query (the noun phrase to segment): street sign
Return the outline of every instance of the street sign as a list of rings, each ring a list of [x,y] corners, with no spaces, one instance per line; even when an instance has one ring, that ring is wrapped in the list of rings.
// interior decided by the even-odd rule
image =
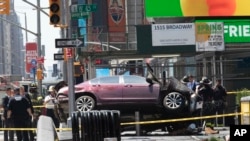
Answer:
[[[73,47],[78,47],[84,45],[84,38],[73,38],[69,39],[65,38],[67,39],[55,39],[55,42],[56,48]]]
[[[59,54],[54,54],[54,60],[64,60],[64,54],[62,53],[57,53]]]
[[[97,5],[95,4],[83,4],[79,5],[76,4],[72,5],[71,6],[71,13],[79,13],[88,12],[92,12],[96,11],[97,7]]]
[[[75,19],[86,18],[89,16],[89,12],[82,12],[80,13],[71,13],[71,19]]]
[[[44,64],[44,57],[37,57],[36,61],[37,61],[38,64]]]

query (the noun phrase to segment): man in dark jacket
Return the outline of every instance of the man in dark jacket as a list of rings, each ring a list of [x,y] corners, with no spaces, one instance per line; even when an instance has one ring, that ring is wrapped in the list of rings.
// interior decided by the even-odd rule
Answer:
[[[26,99],[27,97],[28,102],[29,102],[32,114],[34,114],[34,110],[32,102],[29,94],[25,92],[25,90],[24,86],[21,86],[20,89],[20,95],[25,97]],[[28,121],[27,121],[28,123],[28,127],[31,128],[33,127],[32,124],[33,126],[32,121],[32,117],[29,117]],[[29,131],[29,133],[30,141],[33,141],[34,139],[34,135],[33,131]]]
[[[13,124],[12,119],[7,120],[7,115],[8,105],[9,101],[12,96],[12,90],[11,88],[7,88],[6,90],[6,94],[4,98],[3,96],[2,102],[2,106],[4,110],[3,117],[2,116],[3,120],[3,124],[4,128],[9,128],[13,127]],[[14,132],[10,130],[11,131],[5,130],[4,131],[4,141],[14,141]]]
[[[217,79],[216,82],[215,86],[213,87],[214,91],[214,95],[215,107],[215,114],[218,113],[216,114],[220,114],[219,115],[224,113],[225,106],[227,105],[226,102],[227,93],[226,89],[222,86],[221,81],[221,79]],[[224,126],[223,123],[223,119],[222,117],[218,117],[220,118],[216,118],[218,119],[217,124],[219,126]]]
[[[13,118],[14,128],[26,128],[28,127],[28,123],[30,116],[33,117],[33,113],[32,115],[30,104],[26,98],[20,95],[20,90],[19,88],[15,88],[14,91],[15,95],[10,99],[8,106],[7,117],[8,119]],[[22,131],[18,130],[16,131],[17,141],[29,141],[28,132],[26,131]]]
[[[201,96],[203,101],[202,112],[202,116],[210,116],[214,114],[214,110],[216,110],[213,108],[214,92],[211,85],[212,85],[212,81],[211,81],[206,77],[202,77],[202,81],[201,79],[199,86],[197,87],[197,91],[200,96]],[[205,130],[206,134],[214,134],[219,132],[214,130],[213,129],[213,119],[209,118],[204,122],[206,122],[206,126]]]

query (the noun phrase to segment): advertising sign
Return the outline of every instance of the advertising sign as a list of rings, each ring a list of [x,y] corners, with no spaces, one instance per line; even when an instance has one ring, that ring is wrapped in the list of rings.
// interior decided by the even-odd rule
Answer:
[[[167,46],[186,45],[195,45],[195,28],[194,23],[181,23],[177,24],[152,24],[151,28],[152,30],[152,46]]]
[[[250,41],[250,20],[241,20],[225,19],[223,20],[198,20],[195,22],[223,22],[224,24],[224,39],[225,43],[249,43]]]
[[[108,21],[109,29],[108,27],[109,37],[109,41],[112,42],[125,42],[126,23],[125,12],[125,0],[108,0]]]
[[[33,63],[36,62],[33,60],[37,60],[38,53],[37,52],[37,43],[33,42],[28,42],[30,43],[26,43],[26,73],[28,73],[32,72],[33,69],[31,68],[37,67],[33,65],[37,65]]]
[[[250,15],[250,11],[249,7],[250,3],[250,0],[145,0],[145,9],[146,17],[187,17],[192,16],[190,17],[205,16],[248,16]]]
[[[225,50],[224,41],[224,33],[223,22],[197,22],[195,25],[196,33],[196,50],[197,52],[206,51],[223,51]]]
[[[224,30],[225,42],[228,43],[243,43],[250,42],[250,21],[225,21],[224,24]]]

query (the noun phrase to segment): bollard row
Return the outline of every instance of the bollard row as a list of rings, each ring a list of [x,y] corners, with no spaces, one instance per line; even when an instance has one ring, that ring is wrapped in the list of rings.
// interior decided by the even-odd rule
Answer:
[[[115,138],[119,141],[121,140],[120,118],[120,112],[115,110],[101,110],[99,111],[78,112],[73,112],[71,117],[72,123],[72,133],[73,141],[104,141],[105,138]]]

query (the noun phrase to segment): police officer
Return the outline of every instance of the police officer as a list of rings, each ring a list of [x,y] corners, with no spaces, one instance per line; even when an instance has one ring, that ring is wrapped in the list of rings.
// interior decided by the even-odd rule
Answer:
[[[29,90],[28,94],[29,94],[31,99],[35,99],[36,100],[38,96],[37,87],[36,83],[31,83],[29,86]]]
[[[218,114],[223,114],[226,104],[227,106],[226,102],[227,92],[224,86],[222,86],[221,81],[221,79],[217,79],[216,82],[215,86],[213,87],[215,95],[214,94],[215,108],[215,112]],[[223,126],[223,118],[221,117],[219,117],[217,122],[218,126]]]
[[[9,128],[13,127],[13,123],[11,119],[7,120],[7,115],[8,105],[9,101],[12,96],[12,90],[10,87],[6,89],[6,95],[3,97],[2,102],[2,106],[4,110],[3,117],[2,116],[3,124],[4,128]],[[4,141],[14,141],[14,132],[12,130],[8,131],[9,130],[4,130]]]
[[[29,102],[32,114],[34,114],[34,110],[32,102],[29,94],[25,92],[25,90],[24,86],[20,86],[20,95],[26,98]],[[27,120],[28,124],[28,127],[31,128],[33,127],[32,124],[33,126],[32,121],[32,117],[29,117],[28,122]],[[33,141],[34,139],[34,135],[33,131],[28,131],[29,133],[30,141]]]
[[[200,82],[199,86],[197,86],[197,90],[198,94],[202,97],[203,103],[202,109],[201,111],[201,115],[204,116],[210,116],[214,114],[214,106],[213,102],[214,98],[214,92],[211,85],[212,85],[212,81],[211,81],[206,77],[204,76]],[[214,130],[213,129],[213,119],[210,118],[206,120],[206,125],[205,132],[208,134],[214,134],[219,132]]]
[[[26,98],[20,95],[20,90],[19,88],[15,88],[14,91],[15,94],[14,95],[10,100],[8,106],[7,117],[8,119],[12,118],[13,119],[14,127],[17,128],[27,128],[28,126],[28,120],[30,116],[33,117],[33,113],[32,115],[30,104]],[[16,131],[17,141],[29,141],[28,133],[29,132],[24,130],[22,131],[18,130]]]

